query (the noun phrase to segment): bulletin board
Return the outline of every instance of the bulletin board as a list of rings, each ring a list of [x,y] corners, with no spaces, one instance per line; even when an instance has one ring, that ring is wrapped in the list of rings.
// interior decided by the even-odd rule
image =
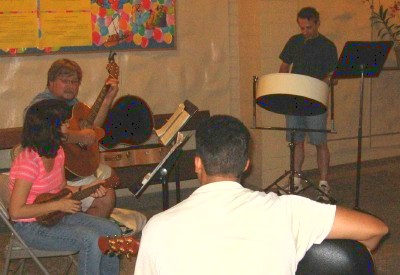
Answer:
[[[175,49],[176,39],[176,29],[175,10],[176,0],[0,0],[0,56],[40,55],[62,53],[77,53],[105,51],[167,49]]]

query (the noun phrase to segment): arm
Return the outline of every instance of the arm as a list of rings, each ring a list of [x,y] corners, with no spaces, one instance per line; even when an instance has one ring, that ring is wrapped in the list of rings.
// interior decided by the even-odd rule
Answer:
[[[333,82],[332,79],[333,73],[334,72],[331,72],[327,74],[322,81],[323,81],[329,85],[330,87],[331,85],[332,84],[334,86],[338,84],[338,80],[337,79],[333,79]],[[330,82],[332,81],[332,83]]]
[[[91,145],[97,142],[97,137],[95,131],[92,129],[88,129],[74,130],[66,129],[68,130],[63,131],[65,138],[63,142],[64,143],[72,143],[76,144],[79,143],[86,145]]]
[[[119,83],[118,79],[116,79],[109,77],[106,81],[106,85],[110,85],[110,89],[107,94],[105,98],[101,107],[100,108],[96,118],[94,122],[94,126],[98,127],[102,126],[106,118],[114,100],[119,90],[118,83],[119,85]]]
[[[95,131],[92,129],[87,129],[75,130],[69,129],[69,123],[63,123],[61,127],[61,132],[64,134],[63,143],[71,143],[75,144],[80,143],[86,145],[91,145],[97,142],[97,137]]]
[[[66,198],[56,201],[49,202],[36,204],[26,204],[27,199],[32,185],[32,183],[22,179],[16,179],[13,190],[10,197],[9,214],[12,219],[19,219],[36,217],[50,213],[56,211],[61,211],[69,213],[75,213],[80,211],[81,202],[73,200]]]
[[[284,62],[281,63],[283,64],[281,64],[279,69],[279,73],[289,73],[290,71],[290,64],[288,64]]]
[[[367,214],[360,212],[340,207],[337,207],[336,211],[333,225],[331,230],[327,237],[329,239],[349,239],[356,240],[364,244],[370,251],[376,249],[382,237],[386,235],[389,230],[386,224],[379,219]]]

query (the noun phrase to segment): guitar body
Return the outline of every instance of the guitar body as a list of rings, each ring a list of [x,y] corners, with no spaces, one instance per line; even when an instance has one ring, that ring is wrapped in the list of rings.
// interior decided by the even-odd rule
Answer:
[[[65,213],[61,211],[55,211],[41,216],[36,218],[37,222],[43,225],[48,226],[52,226],[54,225],[64,217],[66,213]],[[70,189],[64,188],[59,192],[55,194],[46,193],[44,194],[39,195],[35,200],[35,204],[40,203],[44,203],[54,201],[56,201],[67,196],[67,195],[71,193]]]
[[[100,154],[99,150],[98,143],[95,143],[89,146],[85,146],[78,144],[68,143],[63,144],[63,148],[65,152],[65,167],[68,171],[77,176],[81,177],[85,177],[94,174],[99,165],[100,161]],[[89,115],[91,110],[88,106],[80,102],[79,102],[74,105],[72,112],[72,116],[70,120],[70,124],[69,129],[74,130],[79,130],[88,128],[92,128],[92,125],[89,125],[88,120]],[[104,129],[96,127],[92,129],[96,132],[97,141],[104,137]]]

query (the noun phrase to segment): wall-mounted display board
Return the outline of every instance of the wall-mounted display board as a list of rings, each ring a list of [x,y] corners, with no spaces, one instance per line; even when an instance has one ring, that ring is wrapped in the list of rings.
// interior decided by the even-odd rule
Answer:
[[[174,49],[176,41],[175,6],[176,0],[0,0],[0,56],[42,55],[43,54],[92,52],[99,51],[122,50]]]

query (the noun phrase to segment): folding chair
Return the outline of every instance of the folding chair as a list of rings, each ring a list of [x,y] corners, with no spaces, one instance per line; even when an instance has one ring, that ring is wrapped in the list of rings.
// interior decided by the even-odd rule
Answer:
[[[5,248],[4,254],[5,262],[4,261],[3,275],[7,275],[9,271],[10,261],[16,259],[20,259],[19,265],[17,265],[17,269],[12,271],[12,274],[23,274],[26,259],[32,258],[43,273],[47,275],[50,274],[49,272],[38,258],[45,257],[64,257],[68,256],[70,260],[64,274],[68,274],[69,271],[72,265],[79,266],[73,256],[79,252],[75,251],[49,251],[34,249],[28,246],[14,229],[13,224],[10,220],[7,209],[9,201],[8,180],[8,175],[0,174],[0,214],[1,218],[7,227],[11,232],[10,240],[8,244]]]

